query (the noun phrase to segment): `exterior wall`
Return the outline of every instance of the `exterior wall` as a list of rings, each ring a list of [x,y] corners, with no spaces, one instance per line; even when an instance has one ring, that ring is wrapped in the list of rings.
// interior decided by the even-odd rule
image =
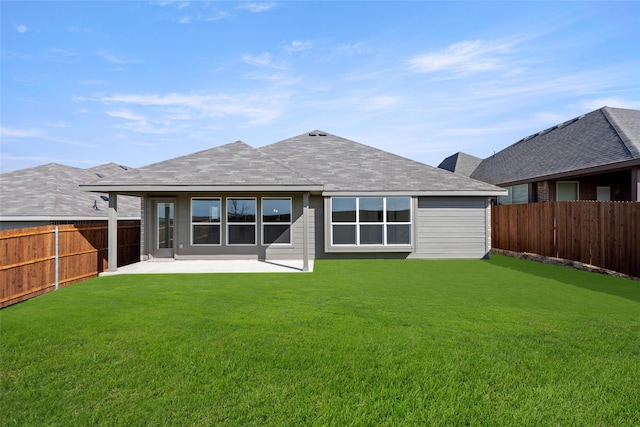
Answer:
[[[635,201],[633,193],[634,186],[633,179],[633,170],[625,170],[615,172],[585,176],[564,178],[559,180],[541,181],[534,183],[537,188],[537,197],[535,201],[540,202],[553,201],[557,201],[557,182],[578,182],[579,188],[579,200],[597,200],[597,187],[610,187],[611,201]]]
[[[220,194],[212,194],[194,193],[192,194],[182,194],[171,197],[175,199],[175,215],[174,258],[179,259],[274,259],[303,259],[303,199],[302,194],[240,194],[236,193]],[[223,205],[221,228],[221,246],[195,246],[191,244],[191,201],[193,197],[209,197],[222,198],[224,203],[227,197],[249,197],[257,199],[257,234],[256,245],[246,246],[231,246],[226,244],[226,219],[224,214],[226,205]],[[292,245],[262,245],[261,202],[261,197],[292,197]],[[144,241],[143,258],[153,256],[153,246],[155,242],[153,235],[155,231],[154,202],[165,197],[146,197],[145,214],[146,221],[144,229],[147,237]],[[315,211],[312,197],[310,201],[309,214],[309,259],[315,259]]]
[[[408,257],[413,258],[482,258],[487,257],[490,251],[490,228],[486,225],[490,220],[490,206],[489,199],[485,197],[419,197],[416,213],[416,251]]]
[[[303,239],[302,194],[279,195],[273,194],[250,195],[244,194],[199,194],[176,195],[175,223],[176,227],[174,245],[175,259],[301,259],[303,255]],[[490,251],[490,204],[488,197],[422,197],[414,198],[413,210],[413,235],[414,251],[392,252],[326,253],[325,248],[325,197],[312,195],[309,200],[309,259],[399,258],[435,259],[440,258],[482,258],[487,256]],[[258,231],[257,246],[226,246],[226,224],[223,216],[221,246],[194,246],[190,245],[191,233],[191,197],[228,197],[232,196],[257,197],[259,214],[261,197],[286,196],[292,197],[293,218],[292,229],[292,245],[282,246],[262,246],[260,216],[257,222]],[[154,205],[156,198],[146,197],[143,211],[145,236],[143,247],[143,258],[153,254],[152,247],[155,241],[152,235],[155,226]]]

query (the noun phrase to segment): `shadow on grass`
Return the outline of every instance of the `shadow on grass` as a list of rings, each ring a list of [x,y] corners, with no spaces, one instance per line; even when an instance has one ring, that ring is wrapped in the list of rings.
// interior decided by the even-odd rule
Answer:
[[[518,259],[500,255],[492,255],[491,259],[487,261],[497,266],[544,278],[562,282],[569,285],[620,297],[640,303],[640,281],[609,276],[597,273],[577,270],[567,267],[551,265],[529,260]]]

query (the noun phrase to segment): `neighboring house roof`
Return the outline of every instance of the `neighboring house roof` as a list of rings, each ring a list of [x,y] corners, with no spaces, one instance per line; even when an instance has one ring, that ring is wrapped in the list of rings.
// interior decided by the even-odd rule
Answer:
[[[569,173],[579,174],[631,166],[640,164],[640,111],[608,107],[604,107],[525,138],[484,160],[470,176],[475,179],[498,185],[504,185],[530,181],[534,179],[547,179]]]
[[[444,159],[438,166],[438,168],[450,171],[463,176],[471,176],[471,175],[481,163],[483,159],[461,152],[455,154]]]
[[[503,191],[495,186],[463,177],[408,159],[320,131],[314,131],[259,148],[253,148],[242,142],[236,142],[128,171],[123,174],[93,182],[88,181],[85,188],[91,190],[127,192],[131,194],[162,190],[185,191],[207,191],[230,190],[241,191],[297,189],[307,191],[323,191],[325,195],[334,192],[409,192],[414,194],[446,192],[458,194],[467,193],[475,195],[497,195]]]
[[[81,183],[96,179],[102,174],[111,174],[124,172],[128,168],[113,164],[104,165],[89,169],[84,169],[51,163],[41,166],[0,174],[0,220],[7,221],[46,220],[85,220],[106,219],[108,215],[108,201],[101,198],[101,194],[82,191],[79,186]],[[140,200],[135,197],[120,197],[118,201],[119,218],[140,218]]]

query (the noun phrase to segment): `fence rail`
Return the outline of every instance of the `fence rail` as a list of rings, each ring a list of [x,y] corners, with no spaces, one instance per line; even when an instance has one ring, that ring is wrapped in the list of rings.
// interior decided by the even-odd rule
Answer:
[[[519,252],[529,252],[545,256],[562,258],[594,265],[636,277],[640,277],[640,202],[611,202],[576,201],[497,206],[492,206],[492,247]]]
[[[67,286],[95,276],[108,268],[108,231],[106,223],[102,225],[88,224],[77,225],[69,224],[44,226],[0,231],[0,308],[34,297],[61,287]],[[118,223],[118,266],[130,264],[140,260],[140,225],[138,221]]]

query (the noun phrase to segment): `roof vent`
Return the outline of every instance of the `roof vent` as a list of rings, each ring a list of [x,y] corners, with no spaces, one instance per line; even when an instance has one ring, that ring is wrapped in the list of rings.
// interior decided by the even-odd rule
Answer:
[[[325,133],[319,133],[318,136],[327,136],[327,134]]]
[[[311,136],[317,136],[317,134],[312,132],[307,135]]]

